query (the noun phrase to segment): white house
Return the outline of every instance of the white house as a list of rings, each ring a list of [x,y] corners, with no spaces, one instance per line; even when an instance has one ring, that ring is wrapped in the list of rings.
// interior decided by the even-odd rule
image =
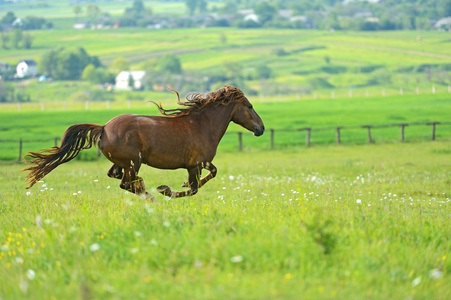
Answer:
[[[451,28],[451,17],[446,17],[439,20],[435,23],[434,27],[440,30],[450,30]]]
[[[135,89],[142,89],[143,87],[142,80],[146,74],[146,71],[122,71],[116,76],[115,81],[115,88],[118,89],[122,90]],[[133,87],[130,87],[129,84],[131,81],[131,77],[133,82]]]
[[[16,75],[15,75],[17,78],[32,77],[36,76],[38,73],[37,67],[37,63],[32,59],[23,59],[17,64],[16,71]]]

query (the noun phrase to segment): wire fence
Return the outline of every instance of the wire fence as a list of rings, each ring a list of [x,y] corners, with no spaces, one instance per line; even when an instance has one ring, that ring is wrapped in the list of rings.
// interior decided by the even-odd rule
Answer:
[[[436,132],[439,125],[451,125],[451,122],[422,122],[400,123],[393,124],[373,125],[344,126],[324,127],[307,127],[292,129],[269,129],[269,149],[275,149],[275,137],[276,133],[305,132],[305,146],[309,148],[312,144],[312,138],[317,132],[326,131],[335,131],[335,143],[339,145],[343,143],[342,138],[342,131],[351,130],[359,129],[366,130],[367,142],[370,144],[376,143],[373,137],[373,131],[377,129],[395,127],[399,127],[399,138],[400,142],[406,142],[406,137],[405,133],[406,127],[417,126],[430,126],[430,134],[429,139],[435,141],[437,136]],[[18,161],[22,161],[24,143],[52,143],[57,147],[62,137],[53,137],[55,138],[29,140],[20,138],[18,139],[0,139],[0,143],[12,143],[17,145],[17,155]],[[238,138],[238,150],[243,151],[244,144],[243,141],[243,135],[251,133],[236,131],[228,131],[225,135],[232,135],[236,134]],[[97,156],[101,155],[100,151],[97,148]]]

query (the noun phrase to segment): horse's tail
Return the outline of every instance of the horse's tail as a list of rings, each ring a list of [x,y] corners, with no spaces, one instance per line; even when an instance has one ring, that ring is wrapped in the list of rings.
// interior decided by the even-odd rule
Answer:
[[[77,156],[81,150],[90,148],[97,143],[103,131],[103,126],[95,124],[85,123],[83,124],[77,124],[69,127],[63,135],[60,147],[55,146],[49,149],[45,149],[38,152],[30,152],[24,157],[30,157],[33,159],[26,162],[35,165],[23,170],[24,171],[31,171],[26,177],[29,185],[26,189],[30,188],[59,165],[68,162]]]

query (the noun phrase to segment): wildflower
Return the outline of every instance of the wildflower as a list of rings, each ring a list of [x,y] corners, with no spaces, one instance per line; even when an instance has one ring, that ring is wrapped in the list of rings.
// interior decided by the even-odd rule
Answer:
[[[28,196],[32,195],[31,194],[31,191],[27,191],[26,194]]]
[[[230,175],[229,178],[229,180],[233,181],[235,177],[232,175]]]
[[[359,205],[361,203],[361,199],[357,199],[356,201]]]
[[[91,252],[94,252],[100,249],[100,245],[97,243],[95,243],[91,245],[90,246],[89,248]]]
[[[429,275],[430,278],[433,279],[441,279],[443,276],[442,270],[441,272],[440,270],[435,268],[435,269],[430,270]]]
[[[237,255],[230,258],[230,259],[232,263],[236,263],[241,262],[243,261],[243,257],[241,255]]]
[[[196,268],[201,268],[203,264],[202,261],[198,260],[196,260],[194,265],[195,265]]]
[[[287,279],[291,279],[292,278],[292,274],[288,273],[284,275],[284,278]]]
[[[419,277],[417,277],[412,281],[411,286],[414,287],[415,287],[421,283],[421,276]]]
[[[15,262],[19,264],[22,264],[24,261],[22,257],[15,257]]]
[[[35,271],[31,269],[28,269],[26,275],[27,276],[29,280],[33,280],[35,277]]]

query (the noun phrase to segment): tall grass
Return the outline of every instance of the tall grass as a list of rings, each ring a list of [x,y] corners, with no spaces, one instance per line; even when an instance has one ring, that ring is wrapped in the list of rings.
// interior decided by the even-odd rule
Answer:
[[[450,159],[451,148],[448,143],[429,142],[411,144],[299,148],[290,148],[283,151],[236,153],[220,152],[214,162],[220,173],[193,197],[170,200],[161,196],[158,203],[150,203],[119,189],[119,181],[105,177],[109,164],[104,160],[93,162],[71,162],[58,168],[30,191],[24,190],[24,175],[17,164],[0,169],[0,213],[2,224],[0,231],[0,297],[7,299],[65,298],[69,296],[79,298],[211,299],[215,298],[252,299],[278,298],[367,299],[447,299],[451,296],[450,263]],[[143,167],[141,174],[152,192],[159,184],[168,184],[175,188],[185,180],[185,171],[161,171]]]

